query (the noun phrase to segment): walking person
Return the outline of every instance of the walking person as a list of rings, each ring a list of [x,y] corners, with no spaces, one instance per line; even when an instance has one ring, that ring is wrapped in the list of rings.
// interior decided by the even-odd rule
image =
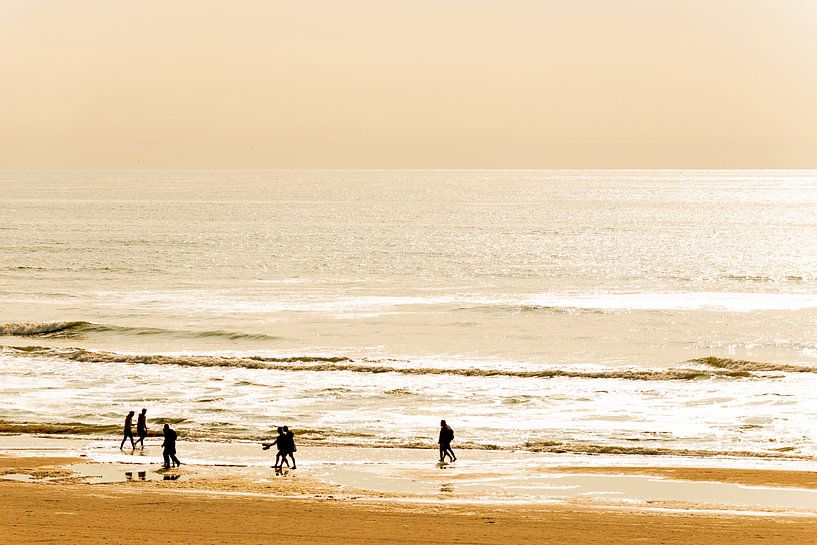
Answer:
[[[297,469],[295,460],[294,453],[297,449],[295,445],[294,434],[287,426],[283,426],[283,431],[286,438],[285,445],[284,460],[286,460],[287,455],[291,458],[292,462],[291,469]]]
[[[287,459],[287,444],[288,438],[283,427],[277,427],[278,435],[274,442],[277,447],[276,461],[274,467],[281,469],[285,463],[289,468],[289,463]]]
[[[164,424],[163,430],[164,440],[162,444],[163,450],[164,468],[169,469],[172,467],[179,467],[181,464],[176,455],[176,442],[178,435],[175,431],[170,428],[169,424]]]
[[[289,463],[286,458],[285,452],[288,439],[283,427],[278,426],[277,430],[278,436],[272,441],[267,443],[263,443],[263,450],[267,450],[275,444],[277,447],[277,451],[275,463],[273,467],[277,469],[282,467],[283,463],[286,463],[289,468]]]
[[[144,440],[147,436],[146,417],[146,411],[147,411],[144,407],[137,419],[137,430],[138,438],[135,442],[140,444],[143,451],[144,449]]]
[[[445,457],[449,456],[452,462],[456,461],[457,459],[451,447],[451,443],[454,438],[454,430],[447,424],[445,420],[441,420],[440,424],[441,426],[438,442],[439,443],[440,463],[445,463]]]
[[[120,445],[120,450],[122,450],[127,439],[130,439],[131,445],[135,450],[135,445],[133,435],[133,426],[132,419],[134,415],[134,411],[129,411],[129,412],[125,419],[124,426],[124,436]]]

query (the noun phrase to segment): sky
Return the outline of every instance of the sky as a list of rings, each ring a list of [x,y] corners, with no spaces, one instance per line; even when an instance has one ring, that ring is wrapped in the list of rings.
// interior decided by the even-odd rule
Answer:
[[[817,0],[267,0],[0,0],[0,168],[817,168]]]

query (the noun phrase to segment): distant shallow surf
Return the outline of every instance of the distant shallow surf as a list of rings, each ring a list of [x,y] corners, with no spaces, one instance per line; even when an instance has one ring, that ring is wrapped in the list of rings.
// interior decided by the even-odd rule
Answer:
[[[115,406],[148,407],[154,432],[166,421],[177,423],[188,438],[203,440],[261,440],[270,436],[275,426],[289,422],[307,444],[390,447],[434,448],[435,418],[440,413],[459,426],[458,445],[465,448],[559,453],[812,458],[814,453],[808,434],[813,410],[808,391],[817,385],[817,366],[755,362],[713,357],[684,362],[673,368],[577,366],[563,367],[483,361],[371,359],[340,355],[128,354],[84,349],[25,345],[0,347],[0,370],[6,378],[1,389],[16,417],[0,419],[0,433],[117,436],[122,415],[113,410]]]

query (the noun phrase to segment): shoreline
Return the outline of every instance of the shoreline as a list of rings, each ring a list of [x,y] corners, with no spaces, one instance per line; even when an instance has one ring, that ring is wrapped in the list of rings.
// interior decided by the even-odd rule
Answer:
[[[645,457],[679,457],[693,459],[705,459],[714,458],[817,463],[817,456],[795,452],[794,448],[782,447],[767,451],[735,450],[718,450],[691,446],[665,447],[645,444],[641,445],[628,440],[630,445],[580,442],[562,442],[557,440],[529,441],[517,444],[482,444],[459,440],[457,444],[457,450],[481,451],[511,454],[602,455]],[[95,425],[76,423],[22,423],[0,419],[0,445],[4,438],[29,437],[36,439],[63,439],[67,441],[108,442],[121,441],[120,424]],[[315,438],[316,430],[310,429],[296,431],[298,445],[310,448],[326,448],[399,449],[434,451],[438,449],[433,437],[397,443],[370,441],[359,441]],[[211,435],[183,430],[185,441],[191,443],[211,443],[257,445],[270,440],[273,434],[230,436]],[[157,422],[152,422],[154,427],[148,430],[147,439],[154,440],[163,438]]]
[[[739,458],[704,458],[653,456],[588,455],[536,453],[458,450],[459,462],[451,464],[439,464],[430,450],[334,447],[303,447],[297,454],[299,470],[273,469],[274,456],[253,443],[180,442],[178,451],[184,465],[181,469],[165,471],[161,466],[161,448],[149,441],[145,450],[119,450],[116,441],[24,436],[0,436],[0,480],[59,486],[65,483],[116,487],[171,486],[178,490],[259,494],[270,496],[336,497],[416,503],[520,505],[563,505],[596,508],[670,509],[759,513],[799,513],[817,517],[817,470],[813,463],[794,460],[763,460]]]

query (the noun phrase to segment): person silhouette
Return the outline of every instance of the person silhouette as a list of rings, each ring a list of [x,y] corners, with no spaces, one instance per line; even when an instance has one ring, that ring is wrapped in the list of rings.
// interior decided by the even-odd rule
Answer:
[[[147,436],[146,417],[146,411],[147,411],[144,407],[137,419],[137,430],[138,438],[135,443],[140,443],[142,449],[144,449],[144,440]]]
[[[170,428],[169,424],[164,424],[163,430],[164,440],[162,444],[163,449],[164,469],[171,469],[171,461],[174,468],[182,465],[176,456],[176,442],[178,435],[175,431]]]
[[[263,450],[267,450],[275,444],[277,447],[277,451],[275,463],[273,467],[277,469],[282,468],[284,462],[289,468],[289,463],[286,458],[285,451],[288,438],[283,427],[278,426],[277,430],[278,436],[272,441],[267,443],[263,443]]]
[[[447,424],[445,420],[441,420],[440,424],[441,426],[438,442],[439,443],[440,463],[445,463],[445,456],[449,456],[452,462],[456,461],[457,459],[450,445],[454,438],[454,430]]]
[[[288,438],[283,427],[277,427],[278,435],[274,442],[276,444],[277,448],[275,467],[282,468],[285,463],[289,468],[289,463],[287,459],[287,444]]]
[[[124,436],[120,445],[120,450],[123,449],[126,440],[129,438],[133,449],[135,446],[133,435],[133,426],[132,419],[134,415],[134,411],[129,411],[129,412],[125,419],[124,426]]]
[[[283,426],[283,430],[285,437],[285,443],[284,460],[286,460],[287,455],[291,458],[292,462],[292,469],[297,469],[295,460],[294,456],[294,452],[297,450],[295,445],[294,434],[287,426]]]

